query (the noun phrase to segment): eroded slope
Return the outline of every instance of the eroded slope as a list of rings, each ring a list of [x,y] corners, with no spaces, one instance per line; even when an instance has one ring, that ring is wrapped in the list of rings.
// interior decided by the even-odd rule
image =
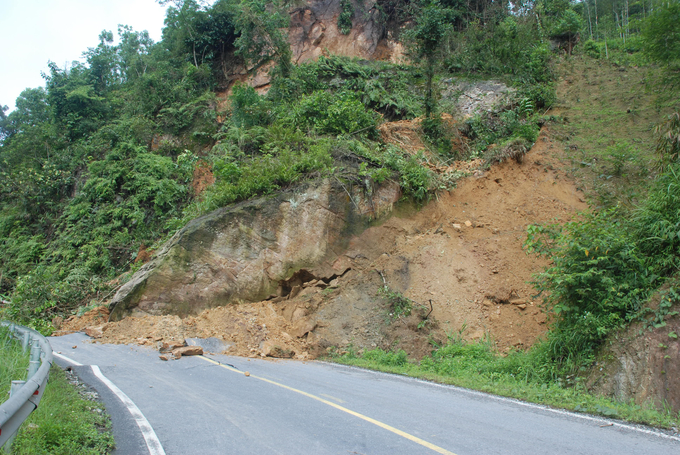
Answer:
[[[303,270],[281,285],[288,288],[287,295],[259,302],[211,308],[193,317],[163,316],[128,317],[118,322],[67,320],[62,330],[77,330],[89,326],[89,333],[102,342],[160,345],[188,337],[218,337],[229,345],[226,352],[240,355],[313,358],[335,345],[341,349],[402,348],[416,358],[428,354],[431,341],[445,341],[447,334],[462,332],[465,338],[491,337],[500,349],[529,347],[546,329],[545,315],[539,310],[540,302],[529,282],[532,274],[542,269],[547,263],[524,253],[522,246],[528,224],[550,221],[564,222],[586,207],[579,192],[549,163],[553,141],[545,130],[521,163],[510,161],[464,179],[454,191],[441,193],[421,210],[403,207],[385,222],[351,238],[347,249],[339,255],[346,273],[328,283]],[[421,312],[417,306],[410,316],[393,317],[388,302],[377,292],[385,285],[425,306]],[[432,313],[424,323],[432,301]]]

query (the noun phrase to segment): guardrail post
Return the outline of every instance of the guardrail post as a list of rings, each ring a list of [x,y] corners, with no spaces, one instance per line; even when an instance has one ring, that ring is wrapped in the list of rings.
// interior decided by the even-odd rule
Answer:
[[[41,351],[38,340],[36,339],[32,341],[30,359],[27,378],[31,378],[38,370],[40,366]]]
[[[22,351],[25,353],[31,341],[30,333],[27,330],[24,334],[22,341]]]
[[[16,380],[11,382],[10,397],[20,389],[25,383],[25,381],[20,381]],[[17,433],[14,433],[7,441],[4,445],[4,450],[7,454],[11,453],[11,447]]]

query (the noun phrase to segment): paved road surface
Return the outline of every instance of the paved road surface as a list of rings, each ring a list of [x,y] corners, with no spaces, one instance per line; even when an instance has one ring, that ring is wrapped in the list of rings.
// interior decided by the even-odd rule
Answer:
[[[680,454],[680,438],[665,435],[649,429],[553,410],[447,386],[441,386],[407,378],[317,362],[272,361],[215,355],[188,357],[175,361],[161,361],[156,351],[136,346],[92,344],[83,333],[49,339],[54,350],[84,365],[72,367],[84,380],[98,390],[112,416],[118,455],[150,454],[147,444],[135,421],[121,402],[95,375],[90,365],[98,365],[102,373],[131,399],[145,416],[168,455],[251,454],[372,454],[522,454]],[[65,366],[68,362],[57,357],[58,363]]]

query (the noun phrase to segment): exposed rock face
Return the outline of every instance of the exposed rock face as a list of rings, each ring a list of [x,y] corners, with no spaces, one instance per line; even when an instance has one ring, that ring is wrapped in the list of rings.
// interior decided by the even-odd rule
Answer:
[[[396,40],[382,18],[375,1],[351,1],[354,12],[351,31],[346,35],[339,30],[337,23],[342,9],[340,0],[310,0],[303,6],[290,11],[291,22],[288,33],[293,62],[297,64],[316,59],[323,55],[338,55],[371,60],[387,60],[397,63],[405,60],[403,45]],[[271,81],[269,70],[275,65],[271,63],[246,76],[246,70],[239,65],[233,66],[228,80],[240,80],[257,89],[266,91]]]
[[[369,220],[389,210],[401,195],[398,184],[390,183],[378,188],[368,196],[359,187],[351,191],[338,181],[326,180],[318,184],[223,208],[193,220],[173,237],[160,251],[155,259],[145,265],[120,289],[111,302],[111,320],[119,320],[134,311],[152,314],[195,314],[206,308],[236,302],[257,301],[290,293],[295,287],[314,279],[330,280],[346,271],[348,267],[338,258],[351,235],[368,227]]]
[[[294,59],[298,63],[317,58],[325,53],[371,59],[389,59],[394,54],[398,54],[400,48],[388,38],[385,24],[381,22],[380,11],[375,7],[376,1],[351,1],[354,13],[351,32],[346,35],[342,34],[337,25],[338,18],[341,12],[341,0],[318,0],[308,2],[306,6],[294,10],[291,14],[291,23],[289,31],[289,39],[293,53]]]
[[[667,326],[649,331],[640,324],[634,324],[624,331],[616,335],[612,343],[607,346],[591,373],[590,386],[594,391],[614,397],[622,401],[633,401],[640,405],[651,404],[659,408],[668,407],[675,412],[680,412],[680,341],[678,337],[680,333],[680,317],[676,316],[667,320]]]
[[[465,118],[486,112],[496,112],[506,105],[509,98],[516,90],[499,81],[487,80],[489,81],[477,81],[457,80],[453,77],[442,81],[443,88],[442,93],[442,98],[445,103],[453,103],[455,115]]]

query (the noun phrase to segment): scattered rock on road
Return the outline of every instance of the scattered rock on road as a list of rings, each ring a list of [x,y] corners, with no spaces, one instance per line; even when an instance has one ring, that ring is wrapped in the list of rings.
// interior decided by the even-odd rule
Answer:
[[[91,327],[87,327],[85,331],[85,332],[89,337],[97,339],[103,337],[103,333],[106,327],[105,325],[101,325],[99,326]]]
[[[204,351],[213,353],[218,354],[228,350],[233,346],[233,343],[230,343],[215,337],[210,337],[206,338],[186,338],[185,341],[186,345],[191,346],[200,346]]]
[[[185,346],[174,349],[172,352],[173,356],[177,359],[183,356],[203,355],[203,349],[199,346]]]
[[[158,342],[158,348],[161,353],[166,353],[173,352],[175,349],[180,348],[186,346],[186,344],[184,340],[180,341],[182,342]]]

